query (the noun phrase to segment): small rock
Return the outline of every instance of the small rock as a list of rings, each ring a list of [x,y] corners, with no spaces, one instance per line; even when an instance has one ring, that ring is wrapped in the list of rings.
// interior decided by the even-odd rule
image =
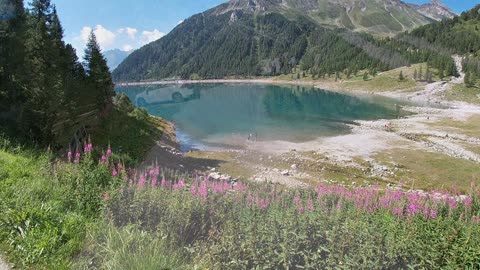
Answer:
[[[211,172],[215,172],[216,170],[216,168],[211,168],[210,170]]]
[[[212,173],[210,174],[209,174],[208,178],[211,179],[216,180],[220,180],[221,176],[220,174],[216,173]]]
[[[291,164],[291,169],[296,170],[298,168],[297,164],[293,164],[292,166]]]
[[[284,176],[289,176],[290,174],[291,173],[287,170],[285,170],[280,173]]]

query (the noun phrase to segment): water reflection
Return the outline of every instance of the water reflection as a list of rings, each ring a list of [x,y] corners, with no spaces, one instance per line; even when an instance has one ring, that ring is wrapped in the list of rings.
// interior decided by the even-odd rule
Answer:
[[[182,85],[176,85],[124,87],[117,88],[118,92],[126,93],[137,106],[146,108],[151,114],[163,117],[175,123],[183,138],[188,138],[188,144],[194,143],[207,145],[236,146],[244,144],[250,134],[257,134],[259,140],[284,140],[296,142],[311,140],[321,136],[330,136],[348,133],[350,128],[345,124],[355,120],[369,120],[383,118],[395,118],[401,116],[402,112],[393,100],[352,96],[344,94],[321,90],[316,90],[293,86],[289,87],[266,85],[256,85],[238,84],[234,85],[216,84],[204,85],[200,84]]]

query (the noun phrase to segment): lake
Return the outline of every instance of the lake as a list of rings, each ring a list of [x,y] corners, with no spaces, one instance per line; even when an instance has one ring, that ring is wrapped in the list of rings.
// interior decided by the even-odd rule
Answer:
[[[348,124],[355,120],[393,119],[407,114],[396,104],[404,104],[400,101],[374,96],[358,96],[299,86],[285,86],[254,84],[186,84],[184,85],[153,85],[117,87],[117,93],[125,93],[135,105],[145,108],[150,114],[162,117],[174,123],[177,128],[177,135],[183,150],[217,148],[240,148],[249,140],[259,140],[263,141],[280,140],[292,142],[305,142],[322,137],[335,136],[349,133],[351,129]]]

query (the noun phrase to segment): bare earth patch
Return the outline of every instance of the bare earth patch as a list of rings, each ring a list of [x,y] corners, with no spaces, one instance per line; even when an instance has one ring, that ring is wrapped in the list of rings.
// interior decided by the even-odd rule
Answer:
[[[10,269],[6,262],[5,263],[1,257],[0,258],[0,270],[8,270]]]

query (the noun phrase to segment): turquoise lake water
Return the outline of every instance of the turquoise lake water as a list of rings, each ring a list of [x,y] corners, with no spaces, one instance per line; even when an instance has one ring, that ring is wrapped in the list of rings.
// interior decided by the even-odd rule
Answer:
[[[144,107],[150,114],[162,117],[174,123],[177,128],[177,136],[184,150],[195,149],[202,149],[210,147],[224,147],[237,148],[246,143],[248,139],[265,141],[274,140],[282,140],[292,142],[306,142],[320,137],[333,136],[350,133],[350,128],[347,124],[355,120],[393,119],[404,115],[398,104],[403,103],[396,100],[370,96],[357,96],[299,86],[285,86],[250,84],[189,84],[185,85],[157,85],[118,87],[115,91],[127,94],[134,104],[140,107]]]

